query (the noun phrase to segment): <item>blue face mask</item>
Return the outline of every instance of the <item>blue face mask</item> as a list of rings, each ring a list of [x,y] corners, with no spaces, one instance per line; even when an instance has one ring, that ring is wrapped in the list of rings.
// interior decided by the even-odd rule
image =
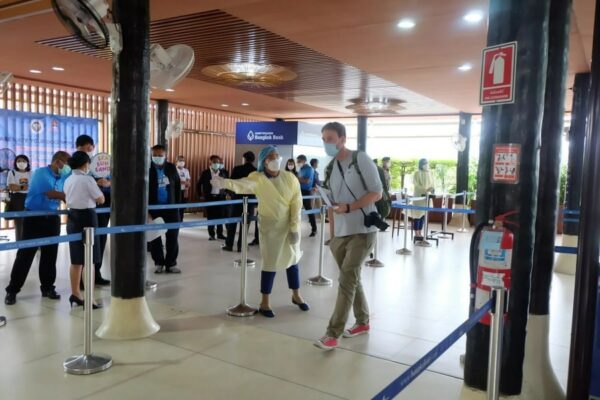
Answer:
[[[165,157],[158,156],[154,156],[153,155],[152,160],[155,164],[160,166],[164,164],[165,160]]]
[[[68,165],[64,165],[59,171],[60,176],[63,177],[64,177],[70,174],[71,172],[71,167]]]
[[[325,151],[328,156],[335,157],[339,153],[339,149],[338,149],[336,144],[334,143],[324,143],[324,145]]]

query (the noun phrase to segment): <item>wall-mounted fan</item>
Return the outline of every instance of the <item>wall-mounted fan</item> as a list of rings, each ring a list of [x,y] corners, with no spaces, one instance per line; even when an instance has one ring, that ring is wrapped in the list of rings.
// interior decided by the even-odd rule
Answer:
[[[0,71],[0,95],[4,94],[4,93],[8,88],[13,77],[12,73],[5,71]]]
[[[151,78],[151,85],[161,90],[170,89],[187,76],[194,64],[195,59],[194,50],[189,46],[181,44],[174,45],[166,50],[159,44],[152,44],[150,48]]]
[[[466,137],[459,134],[453,137],[452,138],[452,143],[454,147],[458,152],[462,152],[465,150],[467,142],[467,138]]]
[[[182,134],[183,126],[183,122],[180,120],[176,120],[168,124],[166,131],[166,135],[165,135],[167,140],[178,138]]]

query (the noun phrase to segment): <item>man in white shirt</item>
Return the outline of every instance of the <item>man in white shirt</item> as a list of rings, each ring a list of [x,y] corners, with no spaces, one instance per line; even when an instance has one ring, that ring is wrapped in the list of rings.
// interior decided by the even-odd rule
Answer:
[[[203,200],[207,202],[220,201],[226,200],[225,191],[212,186],[211,181],[216,177],[229,178],[229,174],[224,168],[221,157],[217,155],[212,155],[210,158],[210,167],[202,173],[197,185],[197,190]],[[206,208],[207,219],[212,220],[225,218],[227,206],[212,206]],[[223,232],[223,225],[217,225],[215,238],[215,225],[208,226],[209,240],[217,240],[215,239],[227,240]]]
[[[177,157],[176,164],[180,179],[181,185],[181,204],[188,203],[189,199],[189,190],[191,183],[191,178],[189,170],[185,166],[185,157],[181,155]],[[180,211],[180,221],[183,221],[184,213],[185,209],[181,208]]]

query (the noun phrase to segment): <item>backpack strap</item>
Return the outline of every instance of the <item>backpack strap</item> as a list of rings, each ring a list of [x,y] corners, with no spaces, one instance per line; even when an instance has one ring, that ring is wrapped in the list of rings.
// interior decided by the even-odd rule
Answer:
[[[368,189],[366,183],[359,166],[358,159],[358,155],[359,151],[353,151],[352,154],[352,161],[350,165],[350,166],[354,166],[358,174],[363,186],[366,192],[367,191],[368,193]]]
[[[335,160],[334,156],[331,161],[328,164],[325,170],[325,178],[322,184],[323,187],[330,190],[329,183]]]

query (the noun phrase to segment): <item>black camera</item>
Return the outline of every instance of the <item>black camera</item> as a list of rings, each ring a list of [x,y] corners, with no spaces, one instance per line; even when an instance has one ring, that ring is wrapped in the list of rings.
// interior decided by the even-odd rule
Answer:
[[[386,230],[389,226],[381,217],[377,212],[372,212],[369,214],[364,216],[364,225],[368,228],[372,226],[375,226],[379,229],[383,231]]]

